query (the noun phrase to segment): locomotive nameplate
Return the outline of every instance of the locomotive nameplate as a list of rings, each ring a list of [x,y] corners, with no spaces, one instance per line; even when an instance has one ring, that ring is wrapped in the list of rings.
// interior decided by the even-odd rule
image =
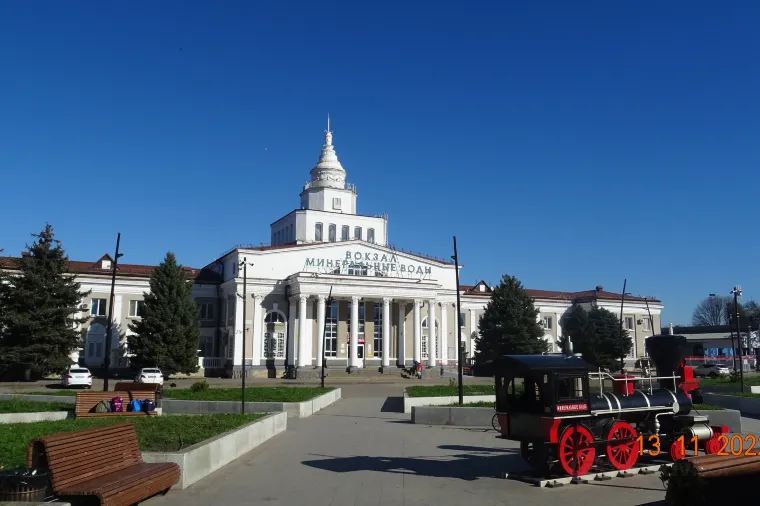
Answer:
[[[573,403],[571,404],[560,404],[556,405],[556,412],[567,412],[588,411],[588,403]]]

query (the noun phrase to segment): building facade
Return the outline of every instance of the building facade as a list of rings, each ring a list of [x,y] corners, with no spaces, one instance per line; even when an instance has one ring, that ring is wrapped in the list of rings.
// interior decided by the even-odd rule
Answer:
[[[460,313],[456,311],[457,291],[455,265],[450,261],[412,253],[388,245],[388,217],[358,214],[356,187],[347,181],[346,172],[336,155],[329,124],[321,154],[300,194],[300,206],[271,224],[270,246],[235,247],[202,269],[186,269],[195,282],[194,295],[200,309],[203,336],[198,349],[202,366],[237,378],[244,369],[248,374],[273,376],[273,371],[292,369],[307,377],[323,366],[357,371],[368,368],[385,370],[409,365],[415,360],[431,365],[455,365],[457,358],[457,341],[459,334],[469,357],[474,354],[479,322],[493,290],[484,280],[473,286],[460,286]],[[103,362],[112,258],[106,255],[96,262],[70,262],[84,290],[93,290],[82,311],[92,317],[81,329],[83,340],[80,361],[93,367]],[[118,265],[114,307],[114,338],[112,342],[112,364],[127,364],[129,355],[126,342],[129,321],[141,317],[141,303],[153,266]],[[540,313],[538,317],[553,351],[557,351],[563,318],[574,304],[603,307],[619,315],[622,295],[596,289],[577,292],[529,290]],[[629,359],[644,355],[644,339],[660,327],[661,301],[625,295],[623,323],[634,343]],[[0,258],[0,268],[13,270],[15,258]]]

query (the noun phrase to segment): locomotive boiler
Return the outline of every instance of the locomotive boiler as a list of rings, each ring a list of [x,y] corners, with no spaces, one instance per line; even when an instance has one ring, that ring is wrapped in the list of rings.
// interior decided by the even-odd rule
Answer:
[[[695,452],[710,454],[717,453],[720,447],[718,436],[727,431],[727,427],[710,425],[707,417],[693,411],[692,392],[699,387],[692,370],[684,361],[686,340],[683,336],[655,335],[646,340],[646,349],[659,375],[642,378],[621,374],[613,375],[595,370],[578,356],[554,355],[514,355],[502,357],[491,364],[496,386],[496,407],[501,427],[501,437],[520,442],[521,455],[532,467],[543,475],[558,474],[577,476],[588,474],[595,464],[621,471],[632,468],[641,458],[662,457],[677,460]]]

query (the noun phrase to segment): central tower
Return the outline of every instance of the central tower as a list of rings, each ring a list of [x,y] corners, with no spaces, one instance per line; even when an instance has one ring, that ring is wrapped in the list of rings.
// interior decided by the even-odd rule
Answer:
[[[317,163],[310,171],[311,180],[305,184],[300,196],[302,209],[332,212],[347,214],[356,214],[356,190],[355,185],[346,182],[346,172],[339,160],[332,142],[333,136],[330,127],[330,120],[328,115],[327,129],[325,133],[325,141]]]

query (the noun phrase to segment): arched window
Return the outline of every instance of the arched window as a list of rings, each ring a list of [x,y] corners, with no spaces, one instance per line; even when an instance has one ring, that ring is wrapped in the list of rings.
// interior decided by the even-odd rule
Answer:
[[[421,359],[429,359],[428,346],[428,338],[429,334],[428,323],[428,319],[427,317],[422,320],[421,328],[422,326],[421,341]],[[435,339],[435,353],[436,361],[440,359],[439,345],[440,337],[439,319],[435,319],[435,329],[434,333]]]
[[[285,357],[285,340],[287,333],[287,324],[284,314],[277,310],[271,310],[266,313],[264,321],[265,325],[264,344],[264,355],[266,359],[279,359]]]
[[[320,242],[323,240],[323,224],[321,223],[316,223],[315,226],[315,241]]]

